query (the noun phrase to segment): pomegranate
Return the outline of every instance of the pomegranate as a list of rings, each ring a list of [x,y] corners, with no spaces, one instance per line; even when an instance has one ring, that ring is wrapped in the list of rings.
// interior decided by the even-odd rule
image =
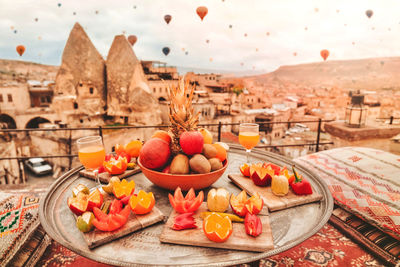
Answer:
[[[140,151],[140,156],[139,154],[141,164],[145,167],[151,169],[157,169],[162,167],[168,162],[170,155],[170,149],[169,144],[165,141],[159,138],[152,138],[146,142],[143,146]]]

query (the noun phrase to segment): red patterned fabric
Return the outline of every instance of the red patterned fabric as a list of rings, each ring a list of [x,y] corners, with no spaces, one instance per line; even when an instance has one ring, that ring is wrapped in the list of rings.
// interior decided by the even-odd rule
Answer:
[[[339,231],[329,224],[326,224],[319,232],[307,240],[297,246],[282,253],[260,261],[260,266],[313,266],[383,266],[380,262],[346,237],[342,235]]]
[[[378,227],[383,231],[400,240],[400,178],[399,180],[400,169],[399,156],[386,152],[369,148],[353,147],[344,147],[325,151],[309,155],[294,160],[304,165],[318,174],[328,185],[336,204],[355,215]]]
[[[370,254],[366,252],[356,244],[343,235],[330,224],[326,224],[319,232],[304,242],[291,249],[277,255],[264,259],[260,260],[260,266],[351,266],[384,266]],[[87,266],[100,267],[109,266],[88,259],[78,255],[55,242],[54,241],[38,264],[38,266],[46,266],[50,267],[61,266]]]

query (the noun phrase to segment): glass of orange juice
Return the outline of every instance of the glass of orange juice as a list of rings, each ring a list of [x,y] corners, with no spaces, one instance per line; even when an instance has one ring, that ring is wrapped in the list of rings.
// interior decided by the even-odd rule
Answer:
[[[254,123],[241,123],[239,127],[239,142],[246,150],[246,155],[248,165],[250,162],[250,155],[251,149],[257,145],[259,141],[260,138],[259,133],[259,125]]]
[[[102,140],[102,136],[87,136],[77,140],[78,150],[78,156],[80,161],[86,170],[95,172],[96,181],[98,185],[101,185],[100,181],[98,177],[98,169],[103,163],[105,159],[105,151]]]

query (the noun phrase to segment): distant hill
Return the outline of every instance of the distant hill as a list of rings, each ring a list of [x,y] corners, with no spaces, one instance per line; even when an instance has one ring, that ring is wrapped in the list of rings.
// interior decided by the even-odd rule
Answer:
[[[376,90],[400,90],[400,57],[389,57],[385,58],[376,58],[353,60],[342,60],[332,61],[328,60],[323,62],[285,66],[279,67],[276,71],[266,74],[248,77],[246,78],[265,84],[286,84],[288,83],[303,86],[317,87],[320,86],[335,86],[347,89]]]
[[[58,66],[46,65],[30,62],[15,60],[10,60],[0,59],[0,80],[2,81],[13,80],[14,77],[22,77],[33,80],[55,80],[55,77],[59,68]]]

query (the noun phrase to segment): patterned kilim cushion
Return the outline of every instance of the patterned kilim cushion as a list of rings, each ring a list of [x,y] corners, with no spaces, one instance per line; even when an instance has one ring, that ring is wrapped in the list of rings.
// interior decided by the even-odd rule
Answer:
[[[333,210],[333,214],[330,218],[330,223],[343,232],[353,240],[369,250],[372,254],[378,258],[388,266],[394,266],[399,263],[400,255],[400,241],[379,230],[379,229],[362,220],[356,216],[349,213],[338,207]]]
[[[344,147],[325,151],[305,156],[295,159],[295,161],[301,163],[315,172],[326,181],[331,192],[336,204],[351,213],[356,215],[385,232],[400,240],[400,156],[374,149],[358,147]]]
[[[1,191],[0,196],[0,262],[2,266],[12,260],[21,248],[25,253],[29,248],[29,241],[40,236],[44,239],[44,232],[41,230],[36,233],[40,224],[38,215],[39,199],[39,195],[43,192],[43,188],[39,190],[33,190],[18,192],[7,192]],[[28,260],[21,256],[20,260]]]

